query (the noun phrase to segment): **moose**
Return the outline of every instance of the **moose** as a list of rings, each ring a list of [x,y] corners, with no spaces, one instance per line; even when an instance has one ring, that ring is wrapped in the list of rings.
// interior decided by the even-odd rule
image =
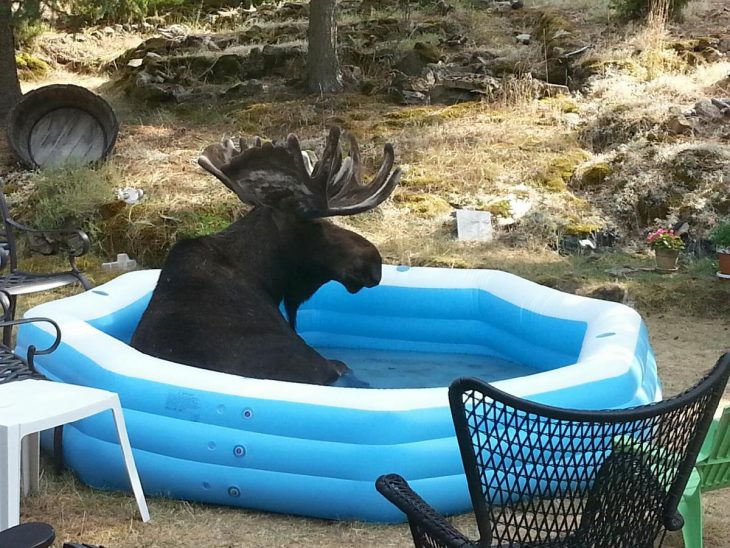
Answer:
[[[383,259],[375,246],[360,235],[333,224],[324,217],[350,215],[370,210],[386,200],[400,180],[400,169],[393,170],[395,152],[391,143],[384,146],[384,161],[370,183],[362,184],[360,152],[355,137],[348,134],[349,152],[343,159],[340,128],[331,128],[320,160],[313,166],[303,154],[297,136],[291,133],[284,143],[254,141],[250,148],[242,138],[238,149],[231,140],[208,146],[197,161],[253,209],[221,232],[179,241],[172,247],[163,266],[155,289],[130,343],[141,352],[170,361],[243,376],[315,384],[332,384],[350,370],[343,362],[325,359],[295,332],[297,309],[328,281],[337,281],[351,293],[380,284]],[[286,319],[279,309],[283,303]]]

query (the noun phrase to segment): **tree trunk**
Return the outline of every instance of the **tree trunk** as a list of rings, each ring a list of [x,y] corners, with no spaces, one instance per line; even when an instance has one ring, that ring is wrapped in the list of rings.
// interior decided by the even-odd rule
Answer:
[[[12,21],[11,4],[10,0],[0,0],[0,128],[5,128],[7,114],[10,110],[17,102],[21,96],[21,92],[17,73],[17,69],[15,57],[15,50],[12,29]]]
[[[335,92],[342,90],[342,82],[336,48],[337,44],[336,7],[336,0],[311,0],[308,34],[307,79],[308,88],[312,91],[323,93]]]

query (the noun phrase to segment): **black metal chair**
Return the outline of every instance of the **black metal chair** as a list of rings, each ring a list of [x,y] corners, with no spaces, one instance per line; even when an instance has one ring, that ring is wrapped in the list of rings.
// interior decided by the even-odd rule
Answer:
[[[624,410],[589,411],[567,410],[534,403],[509,395],[477,379],[457,379],[449,388],[450,405],[480,537],[478,541],[468,539],[416,494],[402,477],[392,474],[379,477],[375,487],[407,515],[416,547],[455,547],[480,546],[536,548],[648,548],[662,543],[666,531],[677,531],[684,525],[677,506],[730,374],[730,353],[726,353],[696,386],[666,401]]]
[[[9,269],[0,276],[0,290],[8,294],[10,300],[4,319],[13,319],[15,315],[17,298],[20,295],[49,290],[75,283],[80,283],[86,291],[92,287],[89,281],[76,265],[76,259],[88,252],[91,243],[86,232],[76,229],[42,230],[31,228],[12,219],[4,195],[0,191],[0,211],[3,221],[0,237],[0,272]],[[42,241],[48,248],[49,254],[57,251],[58,247],[63,246],[67,248],[71,269],[63,272],[45,273],[26,272],[18,269],[16,232],[22,232]],[[11,340],[11,330],[6,328],[3,331],[3,344],[10,346]]]
[[[0,532],[0,547],[7,548],[46,548],[51,547],[55,539],[55,530],[51,525],[41,522],[30,522],[15,526]],[[62,548],[103,548],[103,546],[98,546],[89,544],[73,543],[64,543]]]

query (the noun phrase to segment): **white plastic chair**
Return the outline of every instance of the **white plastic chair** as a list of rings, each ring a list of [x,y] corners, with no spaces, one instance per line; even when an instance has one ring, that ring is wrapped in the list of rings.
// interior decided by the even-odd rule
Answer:
[[[21,469],[24,495],[37,491],[39,480],[39,432],[72,422],[106,411],[113,413],[118,436],[131,486],[143,521],[150,521],[149,512],[133,458],[119,399],[116,393],[89,387],[60,383],[39,379],[32,371],[33,355],[46,354],[54,350],[60,341],[60,330],[55,341],[49,349],[38,351],[33,347],[29,348],[27,363],[22,360],[5,346],[0,345],[0,531],[19,524]],[[54,321],[43,318],[31,318],[0,322],[0,327],[35,321],[46,321],[58,328]]]

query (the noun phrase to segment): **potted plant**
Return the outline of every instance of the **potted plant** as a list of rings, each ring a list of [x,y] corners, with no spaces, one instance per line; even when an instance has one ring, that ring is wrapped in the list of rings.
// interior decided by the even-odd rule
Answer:
[[[658,271],[672,271],[677,270],[677,263],[680,250],[684,248],[684,243],[680,236],[670,229],[664,228],[659,228],[647,234],[647,242],[649,247],[655,251],[656,266]]]
[[[730,219],[717,225],[709,234],[709,238],[715,246],[719,258],[720,268],[719,276],[725,278],[730,278]]]

